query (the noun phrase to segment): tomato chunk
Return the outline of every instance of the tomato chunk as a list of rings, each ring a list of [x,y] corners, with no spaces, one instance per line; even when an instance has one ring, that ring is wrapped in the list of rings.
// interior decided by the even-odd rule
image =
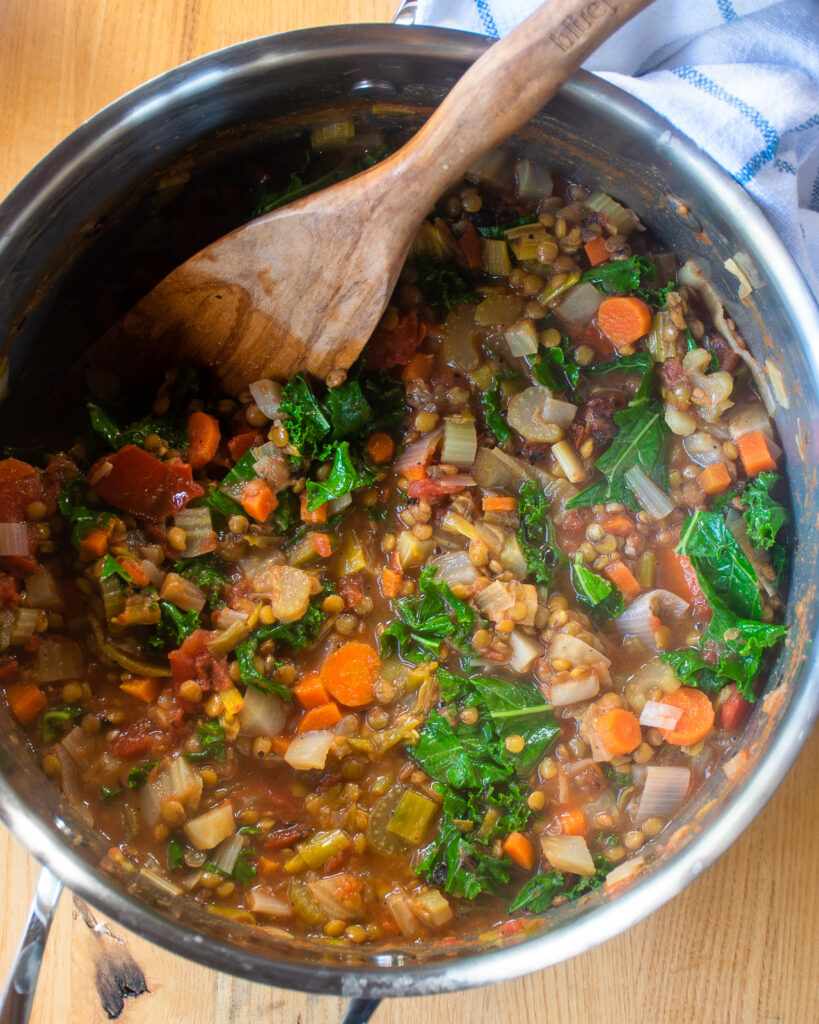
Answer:
[[[100,497],[116,508],[133,515],[159,522],[184,507],[193,499],[202,495],[205,491],[193,480],[191,466],[180,461],[166,463],[135,445],[128,445],[100,460],[92,467],[89,478]]]
[[[216,659],[209,651],[207,645],[219,635],[218,631],[200,630],[195,631],[187,637],[179,649],[168,654],[174,683],[177,688],[187,680],[196,680],[204,691],[213,690],[220,691],[230,688],[232,683],[227,666],[226,658]]]

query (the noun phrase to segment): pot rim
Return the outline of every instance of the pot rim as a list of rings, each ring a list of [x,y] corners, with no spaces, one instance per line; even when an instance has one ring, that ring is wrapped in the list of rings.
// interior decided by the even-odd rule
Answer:
[[[685,888],[741,834],[769,799],[795,759],[819,713],[819,688],[809,678],[819,672],[819,652],[814,652],[772,738],[753,771],[722,805],[718,827],[705,828],[666,862],[646,872],[634,886],[554,932],[547,931],[509,948],[464,954],[457,959],[384,968],[281,961],[198,932],[159,913],[115,885],[101,870],[95,871],[39,817],[33,817],[5,775],[0,771],[0,817],[18,840],[72,890],[133,931],[171,951],[245,979],[317,993],[351,996],[395,997],[446,992],[506,980],[556,964],[604,942],[646,917]],[[296,31],[236,44],[173,69],[126,94],[79,127],[38,164],[0,206],[0,261],[6,249],[16,244],[33,209],[56,200],[98,148],[160,112],[168,103],[180,103],[238,69],[252,75],[300,61],[313,61],[329,49],[335,55],[412,55],[472,62],[491,41],[479,36],[454,30],[380,25],[350,25]],[[814,368],[819,367],[819,312],[805,280],[778,236],[746,192],[693,142],[635,98],[589,73],[579,71],[561,91],[630,128],[649,129],[660,152],[684,166],[720,204],[744,220],[743,234],[763,268],[776,280],[782,301],[788,304]]]

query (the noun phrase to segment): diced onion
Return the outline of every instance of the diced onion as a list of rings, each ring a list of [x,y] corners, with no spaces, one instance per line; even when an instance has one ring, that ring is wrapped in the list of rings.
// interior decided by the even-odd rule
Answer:
[[[551,642],[548,653],[549,660],[560,659],[567,660],[574,666],[582,665],[593,669],[599,676],[601,682],[608,683],[610,679],[609,667],[612,661],[591,645],[567,633],[558,633]]]
[[[423,564],[432,552],[435,545],[432,539],[420,540],[409,530],[404,530],[399,534],[396,547],[397,558],[403,570]]]
[[[514,671],[520,674],[527,673],[536,660],[542,655],[543,649],[531,636],[518,629],[514,629],[508,636],[511,649],[509,664]]]
[[[582,282],[567,292],[565,296],[555,305],[554,310],[556,315],[569,331],[576,331],[587,325],[596,314],[604,298],[603,294],[590,282]]]
[[[735,441],[747,434],[757,431],[761,431],[769,441],[773,441],[774,437],[771,421],[762,405],[755,403],[736,412],[731,416],[728,427],[731,438]]]
[[[334,733],[326,730],[316,730],[297,735],[290,743],[284,755],[285,761],[293,768],[299,770],[321,769],[325,767],[327,755],[335,739]]]
[[[508,487],[516,489],[531,477],[529,470],[521,461],[497,448],[487,448],[481,447],[477,450],[474,464],[472,468],[472,474],[477,484],[483,488]]]
[[[477,449],[477,434],[474,420],[457,417],[446,417],[444,424],[444,440],[441,455],[442,462],[450,464],[462,469],[470,468],[474,461]]]
[[[348,875],[335,876],[331,875],[307,883],[308,889],[319,909],[328,919],[339,920],[353,920],[360,911],[360,906],[356,906],[354,901],[349,898],[349,893],[346,901],[339,898],[339,893],[344,891],[344,883],[351,881]]]
[[[90,807],[82,798],[79,776],[77,766],[72,758],[64,747],[64,743],[57,743],[54,748],[54,752],[60,764],[60,786],[69,804],[90,827],[94,825],[94,817]]]
[[[184,612],[191,611],[201,612],[205,605],[207,597],[206,592],[192,581],[176,573],[168,573],[163,582],[160,592],[160,596],[163,600],[167,601]]]
[[[402,892],[392,892],[385,897],[385,902],[390,913],[402,934],[406,937],[412,937],[417,935],[420,929],[419,921],[413,912],[406,895]]]
[[[287,715],[283,700],[276,694],[265,693],[253,686],[248,686],[244,695],[244,706],[239,714],[240,728],[243,735],[269,737],[277,736],[284,727]]]
[[[248,389],[252,396],[254,401],[266,418],[272,421],[279,416],[282,397],[282,388],[279,383],[268,379],[260,379],[250,384]]]
[[[273,442],[267,442],[252,451],[255,459],[253,467],[256,473],[277,493],[290,483],[291,476],[289,460]],[[240,493],[244,484],[240,483],[239,488]]]
[[[549,692],[549,699],[551,704],[556,707],[560,707],[576,703],[593,698],[599,693],[600,684],[599,677],[595,672],[591,672],[584,680],[570,680],[563,682],[552,683]]]
[[[196,849],[203,850],[213,849],[235,832],[234,813],[230,801],[226,801],[184,824],[184,832],[191,843]]]
[[[452,919],[453,911],[449,903],[437,889],[430,889],[412,898],[411,905],[413,912],[426,924],[431,927],[440,927]]]
[[[25,523],[12,523],[2,522],[0,526],[0,556],[27,556],[30,552],[28,529]]]
[[[637,822],[656,816],[668,818],[675,812],[685,798],[689,787],[691,774],[689,768],[680,766],[669,766],[649,765],[646,769],[646,775],[637,815]]]
[[[424,435],[417,441],[410,445],[396,461],[394,465],[395,472],[399,475],[411,469],[426,465],[434,453],[443,434],[443,427],[439,427]]]
[[[605,889],[607,895],[611,895],[626,884],[642,871],[644,858],[641,854],[619,864],[607,874],[604,885]]]
[[[640,725],[650,728],[656,728],[666,730],[673,730],[682,715],[682,709],[662,702],[647,700],[639,717]]]
[[[573,420],[577,411],[576,406],[553,398],[547,389],[537,386],[533,386],[513,396],[508,405],[507,418],[509,425],[528,440],[553,443],[561,440],[565,429]]]
[[[9,644],[20,646],[25,645],[34,633],[41,615],[45,618],[44,614],[40,609],[28,608],[17,608],[10,630],[9,639]]]
[[[551,196],[553,191],[553,180],[551,172],[546,168],[526,158],[517,161],[514,167],[514,171],[517,184],[517,197],[525,200],[547,198]]]
[[[179,558],[191,558],[215,550],[218,544],[217,535],[213,528],[210,509],[206,506],[195,508],[184,508],[174,514],[174,525],[184,531],[186,539],[185,548],[179,552]]]
[[[500,560],[504,568],[512,572],[515,576],[524,577],[528,571],[528,564],[520,546],[518,539],[514,534],[510,534],[506,538],[503,549],[500,555]]]
[[[247,894],[247,903],[250,910],[255,914],[261,914],[278,918],[286,918],[292,916],[293,908],[288,899],[277,896],[268,889],[258,885]]]
[[[680,619],[688,609],[688,603],[677,595],[663,589],[656,589],[636,598],[632,603],[615,621],[619,631],[624,636],[634,636],[643,641],[647,647],[656,650],[655,631],[651,623],[652,617],[666,615],[673,621]]]
[[[638,669],[628,680],[625,685],[624,694],[632,710],[639,715],[648,699],[648,695],[653,689],[658,688],[668,693],[681,687],[670,665],[664,662],[658,657],[654,657]]]
[[[66,639],[43,639],[38,645],[36,653],[37,664],[36,671],[37,682],[53,682],[81,678],[84,672],[84,659],[79,645],[73,641]]]
[[[589,877],[595,874],[595,867],[585,839],[581,836],[560,835],[556,836],[544,835],[540,837],[543,854],[551,866],[558,870]]]
[[[474,183],[483,183],[495,190],[502,193],[510,191],[513,186],[513,170],[511,154],[501,149],[495,149],[488,153],[468,169],[465,176],[468,180]]]
[[[638,465],[634,465],[625,472],[624,476],[639,504],[653,519],[659,521],[668,516],[676,507],[669,495],[656,485]]]
[[[706,431],[698,431],[684,439],[683,446],[690,459],[696,464],[702,467],[713,465],[722,462],[729,462],[724,452],[722,443]]]
[[[514,324],[505,330],[504,335],[512,355],[518,357],[536,353],[538,349],[538,336],[530,319],[525,319]]]
[[[438,567],[437,579],[445,581],[450,587],[461,586],[471,587],[479,577],[478,571],[470,560],[467,551],[459,550],[435,557],[431,564]]]
[[[27,577],[24,604],[29,607],[51,610],[61,610],[64,602],[59,587],[52,574],[43,566]]]

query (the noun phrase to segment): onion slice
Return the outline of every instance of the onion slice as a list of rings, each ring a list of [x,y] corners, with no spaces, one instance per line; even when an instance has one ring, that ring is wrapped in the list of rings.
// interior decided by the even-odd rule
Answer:
[[[282,388],[280,384],[268,379],[261,379],[250,384],[248,389],[257,405],[265,417],[271,421],[279,416],[282,397]]]
[[[285,761],[296,770],[323,769],[325,765],[328,752],[334,741],[335,737],[333,732],[325,730],[318,730],[297,735],[290,743],[284,755]]]
[[[650,728],[656,728],[664,730],[674,730],[682,714],[682,709],[662,702],[647,700],[639,717],[640,725]]]
[[[443,426],[440,426],[422,437],[407,448],[394,464],[394,471],[398,474],[405,472],[406,470],[426,465],[432,456],[443,434]]]
[[[637,598],[615,621],[622,636],[635,636],[642,640],[647,647],[656,650],[655,631],[651,623],[652,617],[666,615],[673,619],[679,619],[688,609],[689,605],[681,597],[663,589],[655,589]]]
[[[624,474],[625,479],[641,507],[655,520],[662,520],[672,512],[676,506],[668,494],[655,484],[639,465],[633,465]]]
[[[646,770],[646,775],[637,815],[638,822],[654,816],[668,818],[675,812],[685,797],[689,787],[691,774],[689,768],[680,766],[667,766],[649,765]]]
[[[1,522],[0,527],[0,556],[27,556],[30,550],[27,525],[23,523],[13,523]]]

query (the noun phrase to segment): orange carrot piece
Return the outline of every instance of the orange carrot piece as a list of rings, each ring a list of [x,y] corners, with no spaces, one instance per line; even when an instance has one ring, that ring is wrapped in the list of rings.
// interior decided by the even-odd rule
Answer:
[[[292,692],[304,709],[308,710],[328,704],[331,701],[318,672],[311,672],[302,676],[293,688]]]
[[[140,587],[145,587],[150,583],[150,579],[140,564],[134,560],[129,558],[123,558],[119,560],[122,566],[130,575],[134,585]]]
[[[332,553],[332,548],[329,534],[316,532],[311,535],[311,540],[313,548],[318,555],[323,558],[328,558]]]
[[[390,462],[394,456],[395,446],[393,440],[388,434],[381,432],[375,432],[367,439],[366,446],[366,453],[372,463],[379,465],[384,465]]]
[[[247,482],[242,489],[240,498],[241,504],[245,512],[258,522],[265,522],[270,515],[278,506],[278,500],[264,480],[254,479]]]
[[[642,732],[638,719],[633,713],[622,708],[611,708],[595,719],[594,727],[601,742],[608,752],[613,755],[628,754],[635,750],[642,742]]]
[[[714,725],[715,713],[710,699],[703,691],[688,687],[682,687],[677,690],[664,696],[661,703],[682,710],[682,715],[672,730],[660,730],[665,740],[672,745],[687,746],[695,744],[709,733]]]
[[[427,477],[426,468],[423,464],[418,466],[410,466],[400,472],[407,480],[412,481],[423,480]]]
[[[330,695],[343,705],[349,707],[358,707],[368,704],[373,698],[373,689],[380,665],[380,658],[373,648],[366,644],[358,641],[350,641],[332,651],[325,661],[320,673],[322,682]]]
[[[719,462],[706,467],[698,474],[697,479],[705,494],[708,495],[717,494],[727,490],[731,483],[731,477],[725,463]]]
[[[381,591],[383,596],[388,599],[393,599],[399,596],[403,580],[401,574],[388,567],[384,566],[381,572]]]
[[[616,348],[632,345],[649,332],[652,321],[651,309],[643,300],[633,296],[613,296],[603,300],[598,310],[597,321],[600,329]]]
[[[514,496],[492,495],[488,495],[482,499],[482,507],[483,511],[514,512],[517,507],[517,500]]]
[[[330,729],[340,721],[342,716],[339,707],[333,700],[329,703],[307,710],[300,721],[298,728],[298,733],[321,730]]]
[[[101,557],[107,552],[110,533],[111,529],[101,528],[95,528],[86,533],[82,538],[80,542],[80,556],[86,560],[93,560]]]
[[[535,853],[530,841],[521,832],[511,832],[502,843],[503,852],[519,867],[528,871],[534,867],[535,859]]]
[[[434,362],[434,355],[430,353],[424,353],[416,352],[412,356],[404,368],[402,374],[403,379],[407,380],[420,379],[427,379],[432,369]]]
[[[656,585],[680,596],[690,604],[692,614],[695,618],[709,616],[711,612],[710,607],[701,589],[694,569],[689,559],[676,553],[672,548],[661,548],[656,551]]]
[[[202,411],[195,411],[189,416],[188,423],[189,455],[188,461],[193,468],[203,468],[215,457],[221,437],[221,433],[218,419]]]
[[[629,517],[621,513],[618,513],[601,520],[600,524],[606,532],[610,533],[617,536],[627,536],[635,531],[635,524]]]
[[[768,445],[767,439],[763,431],[754,431],[740,437],[736,442],[745,471],[748,477],[754,477],[763,472],[774,472],[777,467]]]
[[[120,689],[132,696],[146,703],[152,703],[158,696],[162,687],[162,683],[160,679],[155,677],[142,677],[129,680],[120,684]]]
[[[271,743],[273,751],[278,755],[283,756],[287,752],[293,737],[283,736],[277,736],[275,737],[271,737]]]
[[[620,589],[627,601],[633,600],[640,594],[642,589],[638,581],[621,559],[611,563],[602,570],[604,575]]]
[[[47,705],[47,700],[38,687],[32,683],[16,683],[8,687],[6,691],[10,709],[20,723],[26,725],[31,723]]]
[[[584,247],[585,252],[591,266],[595,267],[610,260],[612,254],[608,251],[607,244],[607,239],[600,237],[591,240]]]
[[[327,502],[323,503],[316,509],[311,511],[307,509],[307,492],[303,491],[300,495],[300,515],[302,522],[310,524],[321,524],[327,522]]]
[[[561,808],[558,813],[558,817],[562,826],[562,830],[565,835],[578,836],[585,836],[587,829],[585,817],[580,807],[572,806]]]

